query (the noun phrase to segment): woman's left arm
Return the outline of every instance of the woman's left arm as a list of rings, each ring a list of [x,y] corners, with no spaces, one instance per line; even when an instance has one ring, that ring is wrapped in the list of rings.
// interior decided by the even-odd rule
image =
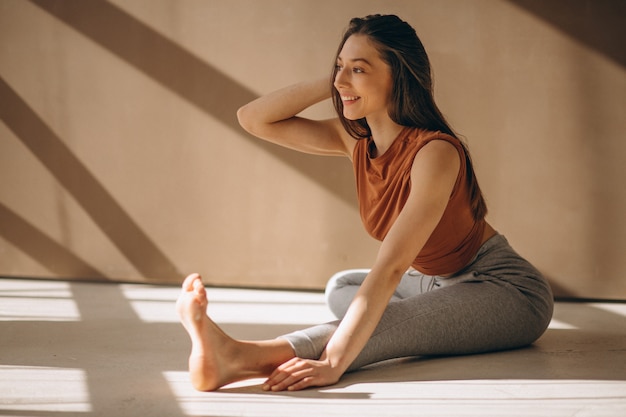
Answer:
[[[373,266],[319,360],[309,360],[296,357],[279,366],[266,381],[265,388],[277,391],[286,389],[297,390],[312,386],[323,386],[335,383],[359,354],[372,334],[380,319],[400,280],[425,244],[443,215],[457,178],[460,167],[459,153],[453,145],[445,141],[435,140],[424,146],[416,155],[411,172],[411,191],[403,209],[382,243]]]

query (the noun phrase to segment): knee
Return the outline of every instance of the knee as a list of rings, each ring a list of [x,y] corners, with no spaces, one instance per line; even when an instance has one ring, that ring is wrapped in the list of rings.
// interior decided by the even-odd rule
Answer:
[[[326,295],[333,293],[346,287],[360,286],[363,282],[370,270],[368,269],[353,269],[341,271],[333,275],[328,281],[325,290]]]
[[[327,283],[325,290],[325,296],[326,302],[332,313],[338,318],[342,318],[345,314],[358,289],[369,272],[369,269],[354,269],[338,272],[332,276]]]

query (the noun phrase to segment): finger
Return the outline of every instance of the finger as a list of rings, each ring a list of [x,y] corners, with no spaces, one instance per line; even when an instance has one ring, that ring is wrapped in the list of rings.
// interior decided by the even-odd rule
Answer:
[[[286,378],[280,382],[276,384],[271,386],[271,391],[282,391],[287,389],[291,386],[298,383],[304,379],[310,377],[313,370],[309,368],[310,369],[305,369],[295,372],[291,374]]]
[[[267,378],[269,379],[273,378],[289,369],[290,368],[297,364],[302,360],[298,357],[294,357],[275,368],[271,375]]]
[[[286,389],[290,385],[297,381],[303,374],[297,373],[292,373],[286,372],[278,375],[274,378],[265,382],[262,388],[267,391],[280,391]]]
[[[313,386],[318,385],[314,383],[315,379],[314,377],[310,376],[308,377],[302,378],[301,380],[287,387],[288,392],[289,391],[295,391],[307,388]]]
[[[284,374],[292,372],[296,370],[300,367],[306,365],[306,362],[300,358],[295,357],[291,359],[275,368],[274,370],[270,375],[267,380],[269,381],[278,378],[282,380],[284,378]]]
[[[277,368],[263,386],[263,390],[268,390],[277,391],[285,389],[289,386],[303,377],[308,375],[314,370],[306,360],[298,359],[286,362]]]
[[[284,380],[289,376],[294,365],[293,361],[289,361],[276,368],[263,384],[262,389],[267,391],[270,390],[273,386],[278,384]]]

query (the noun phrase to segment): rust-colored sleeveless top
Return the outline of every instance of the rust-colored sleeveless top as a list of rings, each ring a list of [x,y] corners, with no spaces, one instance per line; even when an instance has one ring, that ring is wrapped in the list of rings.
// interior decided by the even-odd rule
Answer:
[[[458,176],[446,208],[441,219],[423,248],[412,263],[412,267],[426,275],[445,275],[457,272],[469,263],[476,254],[480,246],[485,225],[484,219],[474,220],[470,205],[469,185],[467,179],[467,163],[463,146],[457,138],[440,132],[435,132],[414,128],[405,128],[384,154],[374,159],[370,157],[369,149],[373,144],[371,138],[358,141],[353,154],[353,160],[361,218],[367,232],[376,239],[383,240],[397,218],[408,198],[411,186],[411,170],[414,159],[418,151],[432,140],[444,140],[454,145],[459,153],[461,163]]]

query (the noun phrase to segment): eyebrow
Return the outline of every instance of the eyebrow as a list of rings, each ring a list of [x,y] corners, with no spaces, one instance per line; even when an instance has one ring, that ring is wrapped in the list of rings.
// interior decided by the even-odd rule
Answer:
[[[370,62],[367,59],[363,58],[356,58],[352,59],[349,59],[347,60],[353,63],[358,62],[362,62],[369,66],[372,66]],[[342,61],[343,63],[343,60],[339,55],[337,58],[337,61]]]

